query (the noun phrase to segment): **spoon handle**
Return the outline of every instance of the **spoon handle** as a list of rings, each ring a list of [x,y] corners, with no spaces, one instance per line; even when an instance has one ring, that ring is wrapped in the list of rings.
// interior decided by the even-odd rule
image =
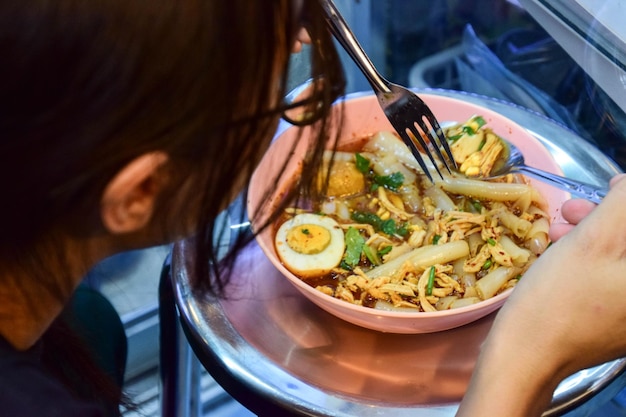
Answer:
[[[573,195],[584,198],[595,203],[600,203],[607,193],[608,189],[570,179],[560,176],[535,168],[524,165],[517,167],[517,170],[529,176],[537,179],[561,189],[569,192]]]

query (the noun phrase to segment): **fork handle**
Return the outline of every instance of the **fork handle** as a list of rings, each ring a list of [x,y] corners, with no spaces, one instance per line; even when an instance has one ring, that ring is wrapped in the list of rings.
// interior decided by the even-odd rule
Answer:
[[[341,45],[355,63],[360,69],[374,89],[383,93],[391,93],[388,83],[378,72],[369,58],[366,54],[332,0],[319,0],[326,14],[326,20],[334,37]]]
[[[608,189],[581,182],[562,177],[539,169],[527,166],[518,166],[516,170],[563,190],[567,191],[576,196],[584,198],[595,203],[599,204],[606,195],[608,191]]]

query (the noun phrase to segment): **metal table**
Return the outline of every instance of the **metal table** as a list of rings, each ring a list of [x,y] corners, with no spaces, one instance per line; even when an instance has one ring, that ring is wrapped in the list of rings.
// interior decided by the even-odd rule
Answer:
[[[171,269],[164,279],[188,341],[203,366],[233,397],[256,414],[274,416],[393,416],[446,417],[454,415],[467,386],[481,343],[491,326],[495,313],[467,326],[439,333],[410,335],[382,333],[358,327],[336,318],[317,307],[294,289],[271,264],[255,243],[242,252],[236,267],[229,300],[198,299],[189,288],[189,275],[193,261],[185,241],[174,246],[171,258]],[[460,92],[429,90],[426,92],[461,98],[500,112],[525,127],[551,151],[567,176],[600,185],[621,170],[614,163],[572,132],[542,116],[511,104]],[[576,373],[561,383],[554,394],[551,408],[545,416],[560,415],[581,405],[622,374],[626,361],[622,359]],[[172,332],[161,336],[171,343]],[[170,358],[165,367],[176,367]],[[165,383],[172,387],[172,376]]]

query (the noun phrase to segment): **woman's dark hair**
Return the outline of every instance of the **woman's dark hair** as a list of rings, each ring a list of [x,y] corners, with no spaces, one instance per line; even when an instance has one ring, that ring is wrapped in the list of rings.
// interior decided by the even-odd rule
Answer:
[[[104,187],[121,168],[141,154],[158,150],[170,155],[171,192],[160,204],[168,210],[159,223],[163,241],[179,237],[191,214],[201,214],[197,256],[208,257],[212,247],[212,221],[224,207],[225,193],[250,176],[273,135],[285,90],[290,49],[299,26],[305,25],[314,41],[311,50],[312,76],[325,79],[316,92],[322,106],[316,109],[325,115],[344,83],[340,62],[316,0],[303,1],[300,10],[292,0],[228,1],[189,0],[176,2],[148,0],[14,0],[0,3],[0,183],[5,203],[0,205],[3,232],[0,236],[0,257],[20,258],[53,229],[63,223],[77,234],[92,230]],[[324,146],[326,123],[322,117],[318,138],[310,160],[313,167]]]
[[[166,167],[171,191],[158,202],[158,218],[154,225],[162,242],[176,238],[196,225],[197,288],[219,295],[224,287],[224,279],[210,272],[216,258],[213,241],[214,221],[227,202],[228,193],[249,178],[272,138],[285,96],[290,52],[297,30],[304,24],[311,36],[311,77],[324,80],[316,90],[315,110],[324,117],[344,84],[341,66],[317,0],[180,0],[9,0],[0,2],[0,189],[4,197],[1,206],[0,262],[10,261],[30,270],[32,277],[64,298],[71,289],[57,287],[66,255],[48,236],[60,227],[78,236],[87,235],[101,226],[98,218],[100,198],[107,183],[124,165],[146,152],[161,151],[170,156]],[[322,116],[317,123],[317,137],[307,164],[316,167],[327,137],[327,121]],[[303,185],[315,170],[304,170]],[[52,265],[45,260],[56,256],[60,261]]]
[[[303,1],[303,6],[296,24],[305,27],[313,41],[310,51],[310,74],[306,74],[311,85],[305,97],[270,110],[270,115],[278,110],[284,115],[294,107],[301,107],[294,112],[308,116],[298,122],[297,126],[312,126],[308,133],[316,138],[310,141],[310,145],[293,188],[286,190],[281,190],[284,194],[278,206],[269,208],[275,212],[266,218],[266,224],[256,224],[255,234],[270,226],[285,206],[300,196],[305,195],[311,198],[317,198],[320,190],[316,190],[313,186],[319,170],[324,151],[329,148],[334,151],[340,130],[342,111],[340,106],[331,114],[331,110],[337,98],[344,94],[345,80],[342,66],[324,17],[324,13],[317,0]],[[225,291],[231,269],[240,250],[244,248],[255,236],[251,233],[240,233],[230,237],[230,249],[222,258],[218,259],[220,236],[231,233],[227,229],[232,222],[245,224],[247,185],[242,191],[240,198],[245,204],[236,204],[234,210],[229,212],[230,217],[221,223],[206,221],[207,227],[199,237],[205,244],[196,245],[195,272],[190,278],[192,286],[201,292],[219,296],[229,296]],[[264,130],[267,116],[260,113],[248,127],[251,131]],[[278,178],[267,178],[266,197],[270,197],[275,191]],[[288,71],[284,71],[280,86],[281,97],[285,95],[285,88],[288,83]],[[257,162],[240,167],[247,177],[251,176]],[[215,213],[208,210],[204,211],[207,221],[214,217]],[[262,206],[257,209],[263,212],[268,207]],[[282,168],[277,170],[279,177],[282,173]],[[294,150],[297,144],[297,139],[293,144]],[[297,123],[289,118],[290,123]],[[295,76],[303,77],[303,73]]]

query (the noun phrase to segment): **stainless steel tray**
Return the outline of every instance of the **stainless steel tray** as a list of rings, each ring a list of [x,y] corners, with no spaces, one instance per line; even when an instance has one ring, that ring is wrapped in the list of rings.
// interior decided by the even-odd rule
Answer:
[[[297,292],[270,263],[255,244],[242,253],[233,276],[232,299],[220,301],[196,298],[189,289],[189,267],[192,260],[186,254],[189,248],[182,242],[174,246],[171,263],[175,297],[184,327],[199,359],[216,380],[235,398],[259,415],[356,416],[437,416],[446,417],[454,415],[467,386],[481,343],[491,326],[495,313],[470,325],[440,333],[411,335],[381,333],[351,325],[321,310]],[[431,93],[461,98],[500,112],[525,127],[551,151],[567,176],[595,184],[603,184],[620,170],[614,163],[574,133],[542,116],[511,104],[460,92],[427,90]],[[621,374],[626,364],[626,360],[618,360],[574,374],[562,383],[554,393],[552,407],[545,415],[559,415],[587,400]]]

